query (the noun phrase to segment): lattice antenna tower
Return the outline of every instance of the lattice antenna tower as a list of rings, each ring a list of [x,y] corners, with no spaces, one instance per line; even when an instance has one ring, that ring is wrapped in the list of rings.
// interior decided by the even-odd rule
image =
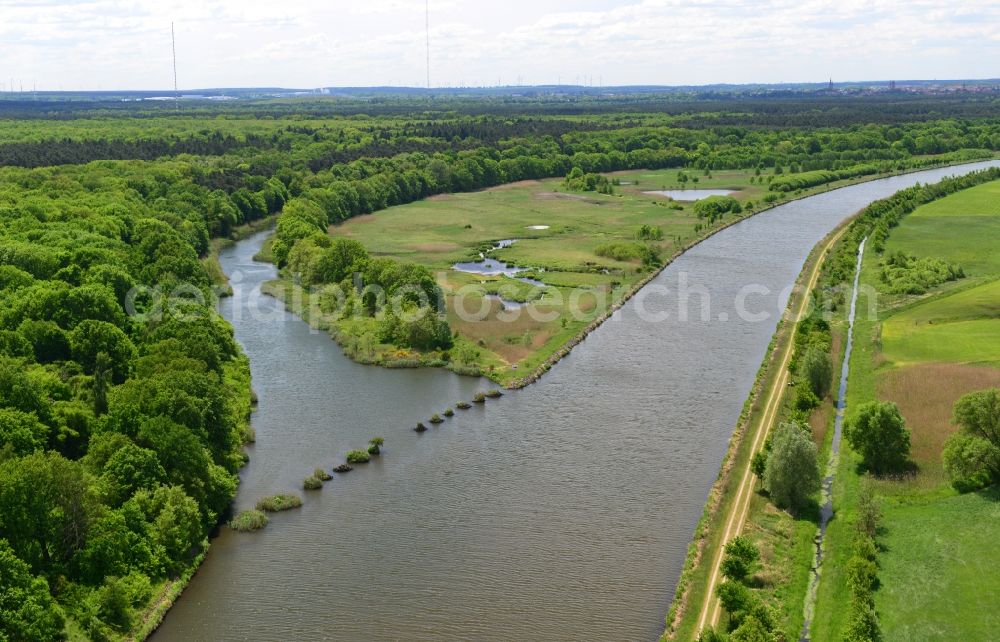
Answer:
[[[173,74],[175,98],[175,107],[179,112],[179,102],[180,98],[178,89],[177,76],[176,51],[174,24],[172,21],[171,26],[172,54],[173,66]]]
[[[426,85],[428,90],[431,90],[430,67],[430,50],[429,27],[429,0],[425,0],[425,37],[426,69]]]

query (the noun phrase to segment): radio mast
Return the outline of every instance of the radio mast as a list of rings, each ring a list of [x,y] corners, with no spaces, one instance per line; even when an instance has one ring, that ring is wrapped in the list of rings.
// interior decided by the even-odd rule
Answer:
[[[172,21],[171,26],[172,54],[173,64],[173,73],[175,97],[175,109],[179,112],[179,101],[180,99],[178,90],[176,58],[176,49],[174,28],[174,24]]]
[[[429,0],[425,0],[425,32],[426,54],[426,81],[427,89],[431,90],[430,69],[430,55],[429,32]]]

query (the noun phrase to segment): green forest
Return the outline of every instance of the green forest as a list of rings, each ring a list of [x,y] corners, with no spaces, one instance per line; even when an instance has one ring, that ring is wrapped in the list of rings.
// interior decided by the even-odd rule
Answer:
[[[271,255],[277,266],[304,276],[304,285],[340,283],[357,291],[356,305],[377,321],[380,342],[427,351],[449,348],[454,336],[442,309],[440,286],[426,267],[378,255],[358,242],[328,236],[331,224],[442,193],[468,192],[522,180],[569,177],[574,189],[615,191],[603,174],[623,170],[678,168],[701,173],[738,168],[768,174],[768,190],[782,196],[839,180],[992,157],[1000,150],[1000,125],[995,102],[983,98],[897,99],[726,96],[666,100],[637,95],[567,101],[462,97],[240,102],[230,105],[194,101],[175,111],[156,106],[14,101],[0,104],[0,641],[144,639],[204,555],[211,534],[227,519],[251,432],[250,365],[214,305],[226,288],[212,268],[213,239],[232,239],[246,225],[276,219]],[[434,309],[413,323],[381,311],[382,301],[364,295],[369,284],[393,292],[423,292],[407,303]],[[914,191],[884,204],[885,214],[864,218],[875,244],[882,245],[899,212],[921,202]],[[734,209],[727,200],[703,205],[710,220]]]

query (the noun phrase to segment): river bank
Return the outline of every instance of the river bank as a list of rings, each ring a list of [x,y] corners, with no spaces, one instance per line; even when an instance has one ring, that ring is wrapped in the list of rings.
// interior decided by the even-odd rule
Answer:
[[[767,531],[775,529],[775,516],[767,513],[769,505],[766,499],[756,498],[751,502],[746,499],[742,503],[746,508],[735,512],[728,456],[700,524],[688,555],[687,582],[681,581],[668,621],[664,639],[687,639],[696,635],[701,627],[717,622],[719,608],[710,588],[715,582],[709,580],[709,569],[700,563],[706,550],[714,550],[716,565],[721,557],[721,546],[725,539],[723,532],[732,533],[731,523],[752,525],[756,535],[764,535],[764,539],[778,537],[778,533]],[[808,517],[793,529],[787,524],[782,524],[780,537],[784,538],[788,547],[781,561],[773,561],[779,567],[797,565],[800,557],[807,558],[794,572],[794,579],[788,578],[773,566],[767,569],[768,573],[785,577],[781,587],[780,612],[790,620],[790,635],[798,636],[803,620],[809,618],[815,587],[808,589],[809,568],[819,516],[814,526]],[[773,368],[776,357],[789,349],[793,335],[780,327],[764,367],[773,400],[758,421],[769,424],[788,412],[786,391],[794,390],[781,383],[787,371]],[[813,417],[825,425],[819,429],[814,422],[812,430],[819,431],[820,459],[836,466],[837,427],[833,426],[835,413],[826,411],[823,405]],[[849,320],[840,316],[848,310],[842,307],[831,321],[834,335],[834,369],[846,367],[845,355]],[[730,448],[736,449],[740,466],[748,471],[753,449],[747,447],[745,439],[738,429]],[[693,615],[688,611],[693,595],[698,595],[702,605]],[[799,277],[800,283],[818,257],[812,256]],[[841,225],[841,234],[856,220],[858,212]],[[755,390],[748,401],[756,406],[760,391]],[[705,614],[710,603],[715,604],[713,614]],[[806,603],[805,614],[800,611],[802,603]],[[976,164],[976,168],[997,164]],[[795,563],[786,557],[794,554]],[[827,243],[824,247],[832,247],[834,243]],[[742,484],[737,490],[746,491]],[[727,509],[719,510],[720,504]],[[840,398],[845,395],[842,388]]]
[[[745,182],[737,195],[743,203],[753,205],[752,209],[711,222],[706,219],[693,226],[693,232],[670,236],[672,240],[664,245],[669,252],[656,267],[649,268],[645,273],[618,281],[616,277],[604,277],[613,285],[605,290],[606,304],[596,307],[594,318],[581,323],[574,310],[572,314],[558,307],[541,307],[545,314],[558,314],[562,319],[562,326],[550,324],[542,326],[525,322],[499,323],[502,319],[488,316],[479,321],[457,322],[448,296],[449,317],[455,332],[456,349],[427,352],[380,344],[370,336],[357,336],[363,326],[329,317],[322,319],[310,290],[303,288],[287,275],[265,286],[265,292],[284,301],[288,310],[301,315],[314,327],[328,331],[349,357],[361,363],[394,368],[443,367],[459,374],[484,376],[509,389],[518,389],[534,383],[614,314],[681,255],[723,230],[776,207],[845,187],[915,171],[924,170],[907,170],[893,174],[872,175],[830,183],[799,191],[794,195],[780,193],[778,202],[765,203],[760,185],[746,183],[753,175],[736,178],[722,174],[710,179],[721,184]],[[516,353],[517,357],[502,357],[494,352],[491,337],[475,339],[481,332],[476,325],[495,328],[494,333],[514,333],[504,341],[532,345],[525,352],[502,346],[503,350]],[[565,197],[560,207],[568,200],[577,203],[587,200],[577,195],[540,192],[535,196],[546,197],[534,204],[542,210],[530,208],[531,216],[543,216],[546,207],[555,207],[555,196]],[[601,197],[604,208],[613,207],[622,198],[647,202],[648,196],[635,186],[617,197]],[[503,201],[486,200],[480,205],[506,208],[505,212],[517,211],[521,200],[511,198],[511,189],[495,188],[503,191]],[[438,272],[439,283],[447,293],[454,290],[453,276]],[[406,252],[421,248],[436,247],[436,237],[430,236],[414,246],[407,246]],[[520,248],[517,263],[523,265],[526,260],[523,247],[509,242],[501,248],[506,252]],[[418,254],[414,261],[433,269],[441,269],[441,265],[428,263],[433,255]],[[578,282],[584,287],[605,288],[600,280],[584,279]],[[513,186],[518,190],[538,190],[548,183]],[[545,273],[535,275],[558,283],[567,277]],[[381,256],[390,251],[392,244],[379,243],[376,248]],[[473,204],[464,199],[454,205],[461,213]],[[422,220],[437,217],[421,210],[412,212]],[[456,282],[466,288],[479,281],[461,278]],[[356,228],[347,236],[369,243],[371,238],[358,237]],[[555,292],[563,299],[573,296],[573,290]],[[663,224],[672,230],[674,224],[669,215]],[[376,214],[364,219],[370,221],[389,214]],[[587,205],[583,205],[579,214],[584,217]],[[535,340],[535,334],[552,338]],[[598,220],[605,221],[609,215],[605,212]],[[460,221],[451,223],[459,228]],[[473,296],[473,310],[477,304]],[[461,360],[454,354],[462,354]]]
[[[453,401],[470,398],[485,382],[436,369],[406,370],[363,367],[348,359],[327,334],[312,330],[275,300],[260,294],[259,286],[275,277],[274,266],[254,262],[265,232],[220,252],[226,272],[241,271],[235,294],[220,304],[250,358],[261,406],[252,421],[258,437],[243,475],[236,508],[251,506],[262,496],[299,487],[303,471],[330,464],[370,437],[375,425],[388,441],[381,460],[336,481],[318,497],[251,536],[222,530],[205,562],[153,639],[238,639],[236,632],[251,626],[260,640],[321,636],[332,627],[345,636],[406,637],[417,640],[565,636],[650,639],[662,633],[666,611],[662,588],[680,576],[690,538],[771,340],[777,321],[747,322],[736,316],[643,323],[632,300],[538,382],[485,407],[477,405],[418,437],[411,427]],[[794,203],[724,230],[672,262],[656,283],[668,283],[682,272],[711,288],[714,313],[724,313],[747,282],[768,286],[758,305],[777,313],[787,307],[779,292],[795,280],[811,248],[839,221],[885,192],[895,191],[902,178],[892,178],[885,185],[863,186]],[[767,260],[744,261],[764,245],[770,249]]]

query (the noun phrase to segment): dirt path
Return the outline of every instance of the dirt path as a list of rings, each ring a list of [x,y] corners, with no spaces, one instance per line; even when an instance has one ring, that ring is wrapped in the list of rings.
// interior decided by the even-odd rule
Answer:
[[[816,286],[825,256],[830,249],[849,228],[845,224],[824,246],[813,267],[806,286],[794,312],[792,329],[787,338],[779,348],[784,350],[777,377],[766,400],[763,416],[752,445],[751,456],[747,458],[740,484],[719,545],[712,559],[712,569],[707,586],[705,598],[698,621],[697,632],[708,626],[717,626],[722,610],[721,605],[715,594],[716,588],[720,581],[720,572],[725,544],[740,534],[746,520],[756,483],[751,468],[753,454],[759,452],[772,428],[781,404],[781,399],[789,379],[788,365],[790,361],[798,322],[802,319],[809,299],[807,295]]]

